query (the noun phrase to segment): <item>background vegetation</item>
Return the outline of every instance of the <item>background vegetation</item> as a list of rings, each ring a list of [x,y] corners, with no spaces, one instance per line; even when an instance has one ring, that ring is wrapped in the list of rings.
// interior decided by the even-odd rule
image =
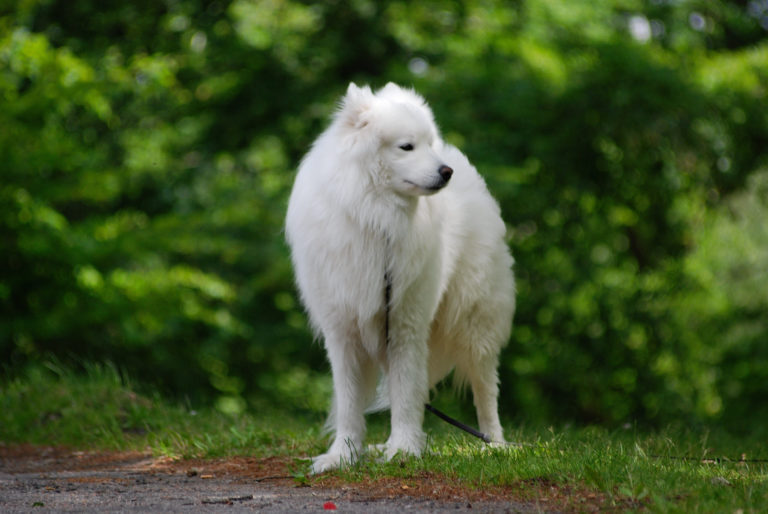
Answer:
[[[0,360],[7,380],[30,373],[42,362],[112,362],[136,379],[168,393],[214,403],[225,412],[275,407],[316,413],[325,409],[330,389],[322,348],[312,342],[294,289],[281,223],[297,162],[323,127],[349,80],[380,86],[389,81],[415,86],[430,102],[446,138],[463,149],[486,178],[507,220],[519,286],[516,328],[502,361],[502,415],[530,422],[636,423],[658,425],[674,420],[721,424],[735,430],[759,429],[768,419],[768,154],[768,4],[762,1],[641,0],[398,1],[305,2],[275,0],[165,1],[26,0],[0,3]]]

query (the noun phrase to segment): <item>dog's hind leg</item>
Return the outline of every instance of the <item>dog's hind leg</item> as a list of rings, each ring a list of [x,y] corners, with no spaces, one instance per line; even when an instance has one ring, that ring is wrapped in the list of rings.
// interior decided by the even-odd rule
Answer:
[[[330,429],[335,432],[334,440],[327,452],[313,459],[312,470],[314,474],[347,465],[355,461],[361,452],[365,429],[364,408],[375,393],[377,370],[374,362],[356,341],[344,341],[336,340],[326,342],[333,375],[334,391],[333,403],[328,423]]]
[[[499,382],[497,371],[498,363],[498,356],[486,354],[481,356],[473,356],[472,362],[458,363],[457,368],[457,373],[470,384],[472,391],[480,431],[489,436],[493,443],[504,443],[505,441],[498,413]]]

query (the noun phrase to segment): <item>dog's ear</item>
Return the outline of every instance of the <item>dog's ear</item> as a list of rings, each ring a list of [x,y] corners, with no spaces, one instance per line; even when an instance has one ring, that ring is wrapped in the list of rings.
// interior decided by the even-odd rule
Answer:
[[[374,100],[374,96],[369,86],[358,87],[355,83],[350,83],[343,99],[339,113],[339,117],[346,127],[359,130],[365,127],[368,123],[368,118],[366,114],[370,109]]]
[[[346,94],[347,97],[351,97],[357,95],[365,94],[367,92],[369,95],[372,94],[370,87],[371,86],[365,85],[362,87],[357,86],[354,82],[350,82]]]
[[[376,96],[392,101],[399,102],[409,101],[413,99],[408,94],[408,90],[392,82],[388,82],[387,84],[376,92]]]
[[[392,82],[388,82],[382,89],[378,91],[377,95],[398,102],[411,103],[418,106],[427,106],[425,99],[411,88],[400,86]]]
[[[388,82],[382,89],[381,91],[388,92],[398,92],[404,90],[401,87],[393,82]]]

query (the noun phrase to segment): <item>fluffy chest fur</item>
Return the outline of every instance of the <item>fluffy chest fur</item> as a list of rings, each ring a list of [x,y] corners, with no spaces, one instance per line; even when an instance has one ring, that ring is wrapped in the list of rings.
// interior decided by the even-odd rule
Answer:
[[[303,177],[300,172],[291,200],[291,206],[303,206],[296,212],[289,208],[286,229],[291,246],[296,276],[315,329],[322,333],[332,330],[351,332],[355,331],[371,354],[380,354],[384,328],[386,274],[391,280],[390,310],[397,311],[405,307],[411,297],[419,297],[419,305],[426,308],[425,316],[430,319],[437,309],[443,264],[436,249],[441,245],[442,223],[434,217],[433,198],[402,198],[392,193],[371,188],[358,192],[354,205],[345,205],[346,189],[359,185],[336,180],[327,180],[318,188],[311,187],[312,177]],[[305,188],[300,185],[304,178],[309,182]]]

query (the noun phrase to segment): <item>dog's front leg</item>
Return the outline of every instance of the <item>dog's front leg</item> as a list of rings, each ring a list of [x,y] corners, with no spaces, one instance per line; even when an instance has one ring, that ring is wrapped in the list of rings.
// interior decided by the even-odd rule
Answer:
[[[424,406],[428,398],[428,364],[427,329],[419,327],[415,329],[412,323],[393,323],[390,340],[387,346],[387,368],[391,415],[391,433],[386,445],[386,458],[391,459],[399,452],[419,456],[424,448],[426,438],[422,427],[424,414]],[[427,325],[425,322],[417,325]]]
[[[377,373],[374,363],[359,343],[338,339],[329,339],[326,343],[333,376],[334,394],[332,409],[329,419],[329,424],[335,433],[335,438],[327,452],[313,459],[312,469],[313,473],[319,473],[353,463],[361,453],[365,429],[364,410],[366,403],[372,397],[375,390]]]

